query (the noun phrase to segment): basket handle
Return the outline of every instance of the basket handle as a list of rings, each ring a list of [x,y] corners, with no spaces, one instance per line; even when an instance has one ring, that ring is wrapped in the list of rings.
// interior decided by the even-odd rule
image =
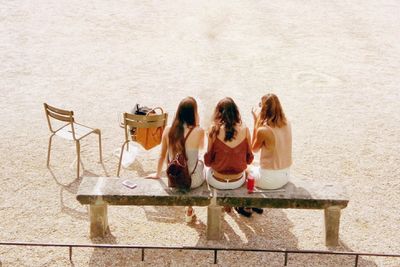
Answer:
[[[152,111],[159,110],[161,111],[161,114],[164,114],[164,110],[160,107],[156,107],[154,108],[147,113],[146,116],[148,116]]]

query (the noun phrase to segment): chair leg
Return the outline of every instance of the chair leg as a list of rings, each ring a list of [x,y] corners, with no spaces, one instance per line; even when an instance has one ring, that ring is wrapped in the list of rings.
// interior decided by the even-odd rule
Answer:
[[[125,141],[123,145],[122,145],[119,161],[117,173],[117,177],[119,177],[121,165],[123,154],[125,145],[130,141]]]
[[[99,148],[100,162],[103,162],[102,157],[102,148],[101,137],[101,133],[99,129],[98,133],[99,139]]]
[[[76,141],[77,158],[77,177],[79,180],[80,166],[80,142],[78,141]]]
[[[54,135],[55,134],[52,134],[49,139],[48,151],[47,160],[47,167],[49,167],[50,159],[50,155],[51,149],[52,139]]]

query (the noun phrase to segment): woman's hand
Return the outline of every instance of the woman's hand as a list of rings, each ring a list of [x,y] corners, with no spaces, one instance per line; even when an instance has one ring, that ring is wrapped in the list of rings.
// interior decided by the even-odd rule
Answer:
[[[157,173],[153,173],[148,175],[144,178],[151,179],[159,179],[162,177]]]

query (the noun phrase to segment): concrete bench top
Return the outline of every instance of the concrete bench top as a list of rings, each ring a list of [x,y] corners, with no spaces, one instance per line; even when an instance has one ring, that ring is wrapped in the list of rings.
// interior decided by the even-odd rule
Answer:
[[[217,195],[217,204],[223,206],[261,207],[278,208],[320,209],[324,209],[333,206],[338,206],[344,209],[347,205],[349,200],[347,195],[341,186],[330,184],[324,184],[317,182],[309,182],[300,180],[294,177],[291,177],[291,181],[282,188],[275,190],[263,190],[255,188],[254,193],[249,194],[245,185],[240,188],[233,190],[215,190],[215,194]]]
[[[168,183],[166,178],[159,179],[131,178],[105,177],[83,177],[77,195],[77,200],[82,204],[95,204],[100,200],[110,205],[131,205],[168,206],[187,206],[191,205],[196,206],[209,206],[212,195],[206,183],[199,187],[187,193],[182,193],[168,187]],[[125,180],[131,181],[138,186],[132,190],[121,183]]]
[[[212,196],[216,196],[216,204],[222,206],[235,206],[258,207],[281,208],[318,209],[324,209],[333,206],[346,207],[349,200],[342,187],[330,184],[312,183],[300,180],[292,177],[290,182],[282,188],[275,190],[260,190],[256,188],[254,193],[250,194],[248,193],[245,185],[240,188],[232,190],[219,190],[211,188],[205,183],[202,186],[187,193],[182,193],[168,187],[166,178],[158,179],[105,177],[84,177],[79,188],[77,195],[78,201],[82,204],[94,204],[100,199],[110,205],[154,205],[183,206],[187,205],[200,206],[209,206]],[[125,180],[129,180],[138,185],[133,190],[121,184]]]

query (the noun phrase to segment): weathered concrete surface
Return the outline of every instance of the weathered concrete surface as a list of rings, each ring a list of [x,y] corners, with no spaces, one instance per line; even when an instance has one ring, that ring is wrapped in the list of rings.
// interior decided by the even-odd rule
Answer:
[[[216,202],[216,198],[212,198],[211,202],[207,209],[207,239],[210,240],[218,240],[221,238],[222,234],[222,207],[217,205]]]
[[[334,206],[327,208],[324,210],[325,232],[325,242],[326,246],[337,246],[339,242],[339,230],[340,222],[341,208],[337,206]]]
[[[211,193],[206,183],[202,186],[187,193],[182,193],[168,187],[167,179],[164,178],[160,179],[131,178],[127,179],[138,185],[132,190],[121,183],[128,178],[106,177],[84,177],[80,185],[77,195],[77,200],[82,204],[95,204],[99,196],[102,196],[103,201],[109,205],[138,205],[161,206],[206,206],[210,204]]]
[[[107,204],[101,201],[101,200],[94,204],[90,205],[89,211],[90,221],[90,236],[91,238],[100,237],[105,237],[106,234],[108,230],[108,213]]]
[[[90,204],[90,231],[91,237],[103,237],[106,233],[108,227],[107,210],[107,205],[138,205],[161,206],[165,205],[172,206],[208,206],[207,231],[207,238],[211,240],[217,240],[221,238],[221,220],[222,215],[221,206],[234,206],[307,209],[325,209],[325,241],[328,246],[338,246],[340,213],[341,209],[347,207],[348,199],[342,187],[330,184],[312,183],[305,183],[294,178],[283,188],[276,190],[257,190],[249,195],[245,186],[234,190],[211,190],[206,182],[201,187],[186,193],[180,192],[167,186],[167,179],[146,179],[142,178],[128,179],[138,186],[132,189],[125,186],[121,183],[127,178],[105,177],[84,177],[77,193],[77,198],[80,204]]]
[[[236,206],[257,207],[280,208],[318,209],[324,209],[331,206],[337,206],[343,208],[347,206],[349,199],[344,189],[340,186],[332,184],[322,184],[317,181],[313,183],[306,183],[293,177],[291,181],[287,185],[280,189],[276,190],[267,190],[255,189],[255,193],[249,194],[245,185],[238,189],[234,190],[216,190],[217,196],[217,204],[223,206]]]

